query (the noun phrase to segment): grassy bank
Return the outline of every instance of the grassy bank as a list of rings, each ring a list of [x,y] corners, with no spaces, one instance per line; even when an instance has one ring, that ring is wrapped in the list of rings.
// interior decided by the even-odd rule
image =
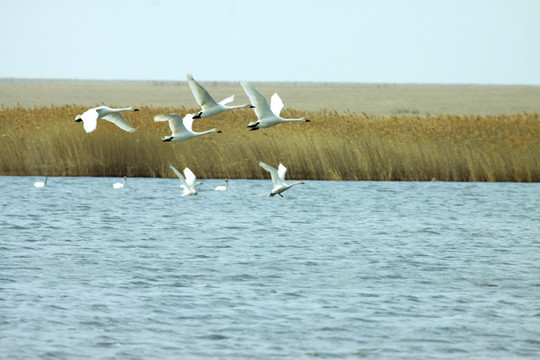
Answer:
[[[181,143],[164,143],[160,140],[171,133],[167,123],[153,122],[153,115],[172,112],[185,113],[196,109],[161,107],[141,107],[140,113],[126,113],[125,118],[139,130],[131,134],[123,131],[106,121],[99,121],[97,130],[90,134],[85,134],[81,123],[74,123],[74,116],[85,111],[84,107],[68,105],[30,108],[12,107],[0,109],[0,175],[98,176],[173,177],[168,165],[173,163],[177,168],[190,167],[199,178],[267,178],[268,174],[257,165],[260,160],[276,166],[280,161],[287,166],[289,179],[366,180],[428,180],[435,179],[445,181],[503,181],[540,182],[540,121],[538,113],[519,113],[511,115],[412,115],[380,116],[323,110],[304,112],[284,109],[282,115],[289,117],[307,116],[312,122],[279,125],[273,128],[249,132],[245,125],[255,117],[254,112],[237,110],[213,118],[194,121],[194,131],[200,131],[215,127],[222,130],[223,134],[212,134]]]

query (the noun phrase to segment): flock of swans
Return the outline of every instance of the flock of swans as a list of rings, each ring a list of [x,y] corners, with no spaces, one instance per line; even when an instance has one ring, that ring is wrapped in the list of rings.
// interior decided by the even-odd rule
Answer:
[[[228,106],[234,99],[234,95],[228,97],[217,103],[212,96],[188,73],[187,82],[195,98],[201,109],[198,113],[182,115],[173,113],[154,116],[154,121],[159,122],[167,121],[172,134],[163,138],[162,142],[180,142],[211,133],[221,133],[221,130],[214,129],[198,132],[191,130],[194,119],[208,118],[224,112],[239,109],[254,109],[257,119],[249,123],[247,127],[252,131],[275,126],[279,124],[290,122],[311,122],[306,118],[284,118],[279,115],[284,106],[283,102],[277,93],[272,94],[270,106],[265,97],[249,83],[241,80],[241,85],[252,104],[246,104],[234,106]],[[133,132],[137,129],[130,125],[123,116],[121,112],[131,112],[140,111],[135,107],[114,109],[106,106],[99,106],[88,110],[82,114],[75,117],[75,122],[83,122],[83,128],[88,134],[96,129],[98,119],[103,119],[112,122],[121,129],[128,132]],[[304,183],[300,181],[287,185],[284,180],[287,169],[280,163],[277,169],[262,162],[258,164],[264,169],[269,172],[274,186],[270,196],[278,195],[295,185]],[[197,195],[196,187],[202,183],[196,182],[196,178],[192,171],[186,167],[183,175],[171,165],[171,168],[181,181],[183,190],[182,196]],[[115,189],[125,188],[127,177],[123,177],[125,182],[112,184]],[[216,191],[228,191],[228,179],[224,179],[227,185],[215,187]],[[35,187],[44,187],[46,180],[42,183],[35,183]]]

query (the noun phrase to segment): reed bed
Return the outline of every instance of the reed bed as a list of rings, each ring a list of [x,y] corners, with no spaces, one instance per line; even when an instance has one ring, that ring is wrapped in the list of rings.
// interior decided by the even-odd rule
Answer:
[[[284,109],[282,116],[287,117],[308,116],[312,123],[292,123],[251,132],[245,126],[256,117],[251,110],[239,110],[222,114],[214,118],[195,120],[194,131],[200,131],[216,127],[224,133],[207,135],[181,143],[164,143],[160,140],[171,133],[167,123],[157,123],[152,120],[155,115],[174,112],[184,114],[197,109],[162,107],[141,107],[139,113],[124,113],[127,120],[138,129],[135,133],[127,133],[106,121],[99,120],[97,129],[88,135],[80,123],[74,123],[74,117],[87,109],[77,105],[42,107],[0,107],[0,175],[94,176],[174,177],[169,164],[181,169],[187,166],[200,178],[232,178],[255,179],[268,178],[268,174],[257,165],[260,160],[275,166],[280,162],[286,165],[289,179],[343,180],[466,181],[540,182],[540,122],[538,113],[525,113],[494,115],[411,115],[377,116],[371,114],[322,110],[303,112]]]

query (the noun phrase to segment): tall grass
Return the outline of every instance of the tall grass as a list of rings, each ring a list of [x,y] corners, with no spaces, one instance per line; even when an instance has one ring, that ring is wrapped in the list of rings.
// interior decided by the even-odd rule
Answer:
[[[308,116],[312,123],[292,123],[251,132],[245,126],[256,117],[251,110],[238,110],[207,119],[194,121],[194,130],[199,131],[216,127],[224,133],[207,135],[181,143],[164,143],[160,140],[171,133],[167,123],[153,122],[154,115],[171,112],[188,113],[197,109],[142,107],[140,113],[124,113],[128,122],[140,129],[131,134],[121,130],[109,122],[100,120],[95,131],[87,135],[80,123],[74,123],[74,116],[83,112],[85,108],[73,105],[28,108],[18,107],[0,107],[0,174],[10,175],[94,176],[173,177],[169,163],[179,168],[190,167],[199,178],[267,178],[267,173],[257,165],[260,160],[276,166],[281,161],[288,169],[288,178],[298,179],[351,180],[428,180],[435,179],[443,181],[501,181],[540,182],[540,122],[538,113],[523,113],[493,116],[461,115],[416,115],[380,116],[323,110],[301,113],[294,110],[284,110],[282,115],[286,117]]]

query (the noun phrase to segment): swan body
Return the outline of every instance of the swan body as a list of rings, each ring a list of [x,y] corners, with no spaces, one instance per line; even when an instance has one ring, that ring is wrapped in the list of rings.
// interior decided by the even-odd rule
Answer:
[[[97,126],[97,119],[104,119],[109,121],[113,123],[123,130],[130,132],[134,132],[136,129],[131,126],[125,119],[120,112],[132,111],[139,111],[139,109],[132,107],[116,109],[110,108],[106,106],[101,106],[89,109],[81,115],[77,115],[74,122],[83,122],[83,126],[86,132],[89,133],[95,130]]]
[[[182,119],[181,114],[162,114],[154,117],[155,122],[164,121],[168,121],[172,134],[164,137],[163,142],[179,142],[184,141],[200,136],[211,133],[220,133],[222,132],[214,128],[214,129],[209,130],[201,132],[194,132],[192,129],[192,125],[194,117],[194,114],[188,114]]]
[[[36,182],[35,181],[34,186],[39,188],[44,187],[46,186],[47,178],[48,180],[48,175],[46,175],[44,181],[42,182]]]
[[[127,179],[127,176],[124,176],[124,182],[122,183],[118,182],[113,184],[113,188],[116,189],[120,189],[125,187]]]
[[[234,100],[234,95],[230,96],[223,100],[218,103],[213,99],[206,89],[205,89],[195,80],[191,74],[187,74],[187,80],[188,84],[197,102],[202,109],[201,111],[194,115],[194,119],[201,118],[206,118],[214,116],[226,111],[237,109],[246,108],[253,108],[253,106],[249,104],[240,105],[236,106],[228,106],[226,105]]]
[[[223,186],[219,186],[215,187],[215,191],[227,191],[228,189],[228,179],[225,179],[225,183],[227,183]]]
[[[241,84],[251,101],[254,105],[254,109],[259,121],[251,122],[247,126],[252,129],[250,131],[258,130],[260,128],[268,128],[286,122],[310,122],[310,120],[305,118],[289,119],[281,118],[280,113],[284,105],[278,94],[276,92],[271,98],[271,102],[270,107],[262,94],[251,85],[245,81],[242,81]]]
[[[174,166],[170,165],[170,167],[173,171],[178,177],[182,183],[181,187],[183,188],[182,196],[186,196],[197,195],[196,185],[199,185],[198,183],[196,184],[196,178],[192,171],[186,167],[184,171],[185,178]],[[198,182],[201,184],[203,183]]]
[[[304,181],[298,181],[289,185],[284,182],[285,176],[287,170],[280,162],[278,169],[264,163],[261,160],[258,164],[271,174],[272,181],[274,185],[274,187],[270,195],[271,196],[279,195],[282,197],[281,193],[285,191],[298,184],[304,184]]]

